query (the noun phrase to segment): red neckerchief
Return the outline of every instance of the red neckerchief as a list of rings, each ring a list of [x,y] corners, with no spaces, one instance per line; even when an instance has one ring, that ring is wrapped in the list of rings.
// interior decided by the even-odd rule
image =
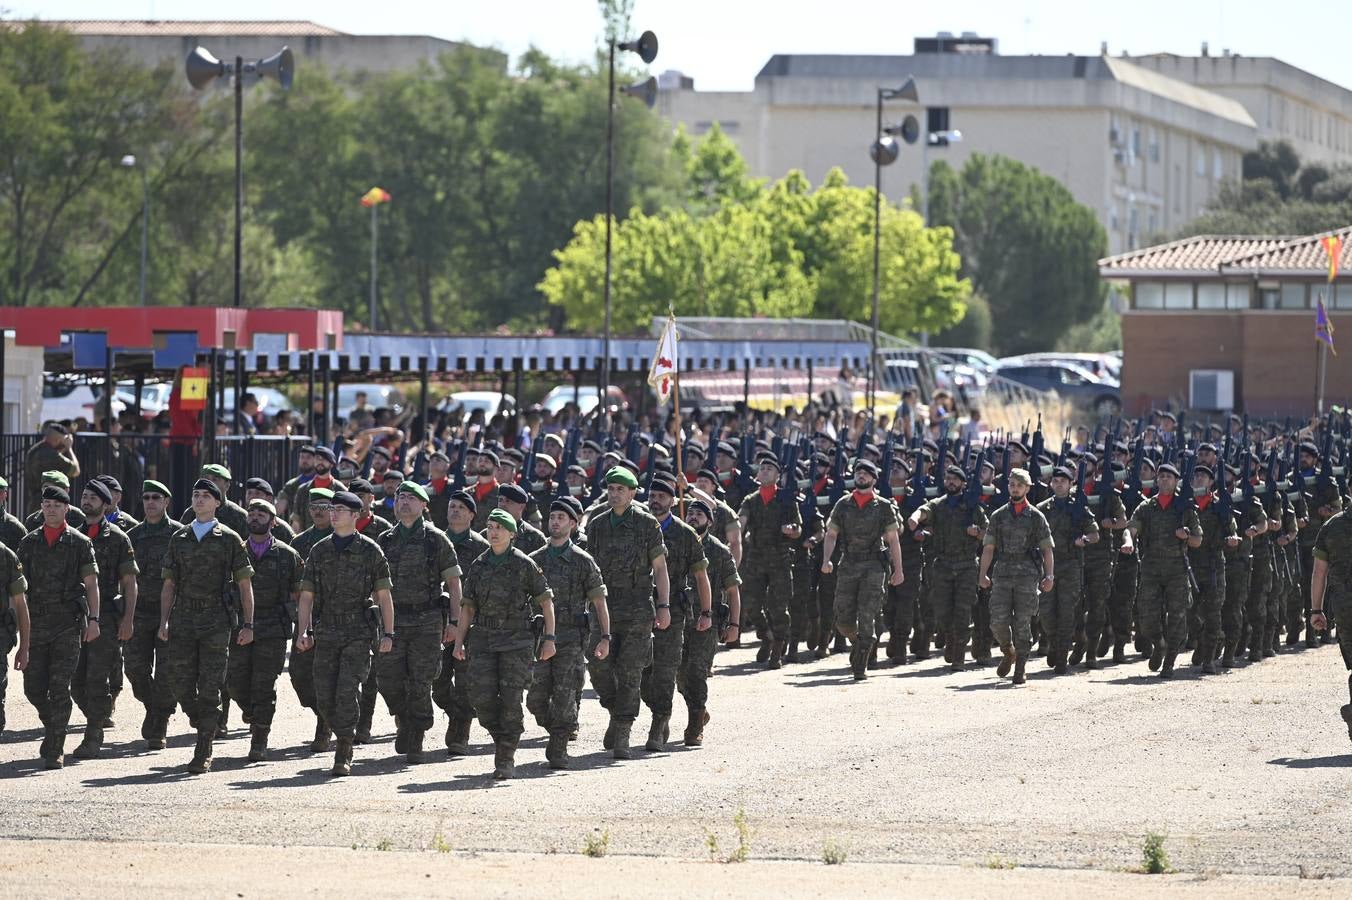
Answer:
[[[440,478],[432,479],[429,483],[433,490],[433,494],[439,494],[443,492],[447,483],[448,479],[444,477]]]
[[[93,524],[86,526],[86,534],[91,540],[98,536],[101,526],[101,522],[96,522]]]
[[[475,486],[475,491],[476,501],[482,502],[486,496],[498,487],[498,483],[495,479],[486,483],[480,483]]]
[[[857,489],[853,491],[853,500],[861,511],[872,499],[874,495],[873,488],[866,491]]]
[[[1169,508],[1174,498],[1172,494],[1169,495],[1159,494],[1156,499],[1160,508],[1166,510]]]
[[[356,519],[355,527],[358,532],[364,532],[367,526],[372,522],[374,517],[368,514],[365,517]]]
[[[820,494],[825,491],[829,480],[829,476],[822,476],[814,485],[813,490],[814,494]]]
[[[65,528],[64,524],[55,528],[52,528],[43,524],[43,533],[49,546],[53,546],[64,532]]]
[[[1094,495],[1096,491],[1097,481],[1086,481],[1084,488],[1084,493],[1088,496]]]
[[[1213,495],[1207,494],[1202,497],[1197,498],[1196,503],[1198,511],[1205,511],[1212,501]]]
[[[1022,515],[1028,507],[1028,503],[1026,499],[1011,502],[1012,513],[1016,516]]]
[[[777,493],[777,484],[761,485],[758,492],[762,501],[765,505],[769,505],[774,499]]]

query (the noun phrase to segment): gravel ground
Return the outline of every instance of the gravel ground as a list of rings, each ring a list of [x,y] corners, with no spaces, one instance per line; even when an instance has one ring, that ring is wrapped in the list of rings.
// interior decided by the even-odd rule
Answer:
[[[52,840],[87,838],[147,845],[209,844],[424,850],[440,842],[456,851],[578,854],[587,835],[605,830],[616,856],[705,860],[711,831],[725,854],[738,843],[733,818],[744,809],[753,861],[815,861],[813,871],[854,872],[864,863],[957,866],[987,872],[999,867],[1120,871],[1139,864],[1146,831],[1164,832],[1172,866],[1216,886],[1217,875],[1352,877],[1352,856],[1324,843],[1352,820],[1352,746],[1337,709],[1346,699],[1346,676],[1335,648],[1325,646],[1200,680],[1186,671],[1163,683],[1141,661],[1055,679],[1037,662],[1023,688],[997,682],[991,667],[950,675],[940,660],[878,670],[863,685],[850,683],[844,656],[762,673],[749,649],[719,655],[704,749],[682,748],[619,764],[599,747],[605,718],[593,698],[585,703],[575,771],[553,774],[543,762],[543,732],[531,727],[518,754],[517,780],[493,783],[491,745],[476,726],[474,756],[408,767],[392,752],[393,723],[380,707],[374,744],[357,748],[353,778],[329,779],[330,759],[303,750],[314,720],[300,711],[284,675],[272,762],[249,765],[244,731],[218,743],[214,772],[197,778],[183,773],[194,743],[183,715],[174,718],[168,750],[147,754],[139,737],[140,709],[126,693],[102,758],[44,773],[37,760],[37,718],[13,683],[8,706],[12,731],[0,738],[0,838]],[[819,863],[827,840],[848,850],[850,866],[828,869]],[[10,886],[39,882],[2,879],[0,894],[27,892]],[[646,712],[635,731],[646,735]]]

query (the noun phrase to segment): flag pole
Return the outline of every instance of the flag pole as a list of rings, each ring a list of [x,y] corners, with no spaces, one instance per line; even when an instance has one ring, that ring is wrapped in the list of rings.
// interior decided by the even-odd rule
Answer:
[[[379,203],[372,203],[371,208],[371,252],[370,275],[369,324],[369,329],[373,332],[377,330],[377,272],[378,258],[377,254],[378,240],[378,215]]]
[[[677,352],[673,358],[673,396],[676,430],[676,450],[675,454],[676,464],[678,499],[678,506],[680,518],[684,521],[686,510],[685,490],[687,485],[684,473],[684,460],[679,381],[680,355],[678,347]],[[670,312],[673,334],[673,343],[678,343],[679,335],[675,328],[674,311]]]

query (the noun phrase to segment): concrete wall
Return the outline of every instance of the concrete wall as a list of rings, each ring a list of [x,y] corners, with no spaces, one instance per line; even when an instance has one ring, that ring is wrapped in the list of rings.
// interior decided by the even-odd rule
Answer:
[[[3,387],[3,405],[0,414],[0,429],[5,433],[26,433],[35,432],[40,424],[42,400],[44,357],[43,347],[16,346],[13,335],[6,335]]]

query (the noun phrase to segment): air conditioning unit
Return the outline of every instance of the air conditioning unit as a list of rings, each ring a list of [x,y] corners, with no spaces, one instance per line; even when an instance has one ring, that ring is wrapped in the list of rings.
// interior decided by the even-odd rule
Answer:
[[[1227,411],[1235,408],[1234,370],[1190,370],[1189,375],[1189,406],[1194,409],[1213,411]]]

